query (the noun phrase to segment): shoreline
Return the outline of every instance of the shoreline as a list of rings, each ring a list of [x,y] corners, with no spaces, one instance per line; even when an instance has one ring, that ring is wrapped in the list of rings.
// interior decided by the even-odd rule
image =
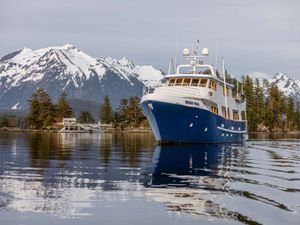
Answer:
[[[248,132],[248,134],[300,134],[300,131],[251,131],[253,132]]]
[[[102,132],[107,133],[119,132],[130,133],[152,133],[152,132],[151,128],[106,128],[102,130]],[[48,129],[26,129],[16,128],[2,127],[4,128],[0,128],[0,132],[25,132],[23,133],[30,132],[44,132],[59,133],[59,129],[52,128]],[[249,135],[259,135],[278,134],[300,134],[300,131],[296,130],[297,131],[256,131],[248,132]],[[74,132],[75,133],[88,133],[86,132]],[[70,133],[74,133],[72,132],[70,132]]]
[[[15,128],[11,128],[3,127],[5,128],[0,128],[0,133],[16,132],[21,133],[33,133],[37,132],[50,133],[59,133],[59,130],[61,129],[27,129]],[[123,128],[125,129],[117,128],[105,128],[107,129],[103,129],[101,133],[112,133],[116,132],[131,133],[152,133],[151,128]],[[87,132],[69,132],[72,133],[89,133]]]

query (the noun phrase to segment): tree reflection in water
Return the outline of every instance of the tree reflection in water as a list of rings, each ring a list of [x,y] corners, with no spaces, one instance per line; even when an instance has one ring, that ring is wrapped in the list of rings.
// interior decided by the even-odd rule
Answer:
[[[264,222],[272,219],[273,224],[280,224],[277,219],[284,218],[285,220],[296,221],[297,206],[299,201],[299,192],[297,174],[299,174],[299,142],[248,142],[246,147],[226,145],[180,145],[156,146],[153,137],[148,134],[115,133],[93,134],[22,133],[15,134],[0,134],[0,213],[6,210],[10,212],[40,212],[44,215],[55,214],[57,218],[66,217],[95,217],[99,214],[104,215],[106,211],[115,215],[115,209],[122,205],[126,208],[130,205],[135,205],[141,209],[141,213],[149,214],[141,208],[148,206],[156,210],[157,204],[162,205],[167,212],[173,212],[182,223],[191,216],[196,218],[195,222],[211,219],[215,221],[226,222],[241,222],[247,224],[258,224],[255,220]],[[268,209],[269,214],[262,215],[260,211]],[[170,214],[161,211],[161,219]],[[224,217],[231,220],[222,220]],[[107,205],[111,206],[108,211]]]

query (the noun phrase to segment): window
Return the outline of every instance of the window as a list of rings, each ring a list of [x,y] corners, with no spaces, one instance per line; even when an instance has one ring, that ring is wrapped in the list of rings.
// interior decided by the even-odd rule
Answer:
[[[229,108],[227,108],[227,118],[230,119],[231,117]]]
[[[223,117],[230,119],[230,112],[228,107],[227,109],[227,114],[225,108],[226,107],[222,106],[222,113]]]
[[[226,111],[224,106],[222,106],[222,116],[226,118]]]
[[[233,120],[239,120],[239,115],[238,111],[234,110],[233,111]]]
[[[212,73],[211,68],[206,66],[195,66],[197,67],[191,66],[181,66],[179,69],[178,73],[181,74],[206,74],[211,75]]]
[[[199,80],[199,78],[193,78],[191,84],[191,86],[198,86]]]
[[[181,67],[178,72],[180,74],[192,74],[193,72],[193,67],[189,66],[183,66],[185,67]]]
[[[205,87],[206,87],[207,81],[207,79],[201,79],[200,81],[200,85],[198,86]]]
[[[211,106],[211,111],[214,113],[218,114],[218,108],[215,106]]]
[[[231,95],[230,94],[230,88],[226,87],[227,96]],[[225,89],[223,85],[223,94],[225,97]]]
[[[212,80],[210,80],[209,83],[209,88],[214,89],[212,90],[216,90],[216,82]]]
[[[175,86],[181,86],[183,79],[179,78],[177,78],[176,81]]]
[[[241,114],[242,120],[246,120],[246,112],[245,111],[241,111]]]
[[[182,86],[189,86],[191,81],[191,78],[184,78],[184,80]]]
[[[169,80],[169,82],[168,86],[174,86],[175,82],[175,80],[177,79],[173,78]]]

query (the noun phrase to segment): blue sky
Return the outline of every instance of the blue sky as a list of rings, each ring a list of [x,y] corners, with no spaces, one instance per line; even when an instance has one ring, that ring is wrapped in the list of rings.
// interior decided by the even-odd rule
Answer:
[[[224,56],[227,69],[236,76],[256,71],[261,71],[272,74],[279,72],[286,72],[292,77],[300,79],[300,0],[254,0],[250,1],[232,0],[179,0],[153,0],[149,1],[137,0],[112,0],[108,1],[82,0],[28,0],[24,1],[10,0],[0,0],[1,11],[0,16],[0,56],[4,55],[11,51],[25,46],[34,49],[68,43],[75,45],[83,51],[95,57],[109,56],[119,58],[125,56],[133,60],[136,64],[149,65],[166,70],[170,59],[175,57],[175,49],[178,48],[177,55],[180,62],[181,52],[184,47],[192,48],[196,41],[200,40],[200,47],[209,47],[211,54],[211,62],[214,63],[214,56],[217,42],[218,50],[218,56]]]

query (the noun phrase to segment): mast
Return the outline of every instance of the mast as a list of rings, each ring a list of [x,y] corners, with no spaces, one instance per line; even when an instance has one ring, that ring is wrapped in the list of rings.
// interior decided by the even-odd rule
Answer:
[[[227,120],[228,117],[228,109],[227,94],[226,82],[225,69],[224,59],[222,56],[222,70],[223,76],[224,88],[224,92],[225,108],[225,116]]]
[[[241,86],[241,95],[244,96],[244,88],[243,89],[244,85],[242,83]],[[245,120],[247,120],[247,105],[246,103],[245,112]],[[245,98],[246,97],[244,97],[244,98]]]
[[[177,58],[178,44],[178,32],[176,32],[176,36],[175,47],[175,55],[174,59],[175,61],[174,63],[175,67],[175,71],[177,67]]]
[[[216,44],[215,49],[216,47],[215,52],[216,50],[215,57],[215,73],[217,76],[217,69],[218,65],[217,67],[218,57],[218,42],[216,39]]]

